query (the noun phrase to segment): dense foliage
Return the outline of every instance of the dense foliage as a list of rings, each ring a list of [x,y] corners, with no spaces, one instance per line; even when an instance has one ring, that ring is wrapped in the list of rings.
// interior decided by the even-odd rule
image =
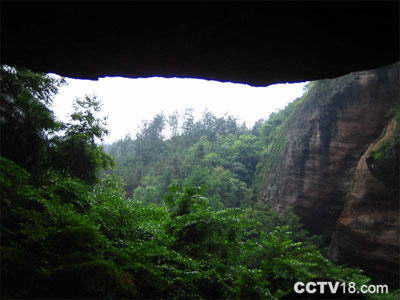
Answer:
[[[100,105],[96,98],[88,97],[78,100],[70,122],[64,124],[55,120],[49,106],[56,87],[47,76],[2,66],[1,75],[1,109],[5,112],[1,119],[2,148],[0,170],[1,201],[1,294],[7,298],[172,298],[182,299],[225,298],[273,299],[291,292],[294,282],[320,278],[367,283],[368,279],[358,270],[335,265],[324,257],[316,246],[315,239],[307,235],[294,215],[289,212],[276,213],[266,208],[258,209],[250,208],[251,186],[261,145],[259,130],[249,131],[231,118],[217,118],[208,113],[201,122],[194,122],[189,113],[182,127],[171,127],[171,138],[163,139],[162,128],[166,120],[161,114],[147,124],[135,140],[128,138],[109,149],[123,167],[114,172],[104,171],[112,165],[111,159],[95,141],[106,134],[103,121],[95,117]],[[124,184],[115,173],[120,173],[133,197],[126,197]],[[24,150],[25,156],[18,152],[18,139],[23,147],[36,146]],[[260,127],[266,130],[272,119]],[[168,120],[171,125],[175,122],[172,115]]]
[[[236,119],[230,116],[219,118],[209,112],[205,112],[201,120],[195,121],[192,111],[188,109],[183,116],[175,113],[167,117],[161,114],[156,115],[153,120],[144,123],[143,128],[134,139],[128,136],[124,139],[110,145],[106,149],[118,164],[115,173],[123,178],[128,195],[132,195],[135,200],[146,202],[160,203],[167,191],[169,184],[201,186],[205,187],[205,193],[213,208],[249,206],[253,199],[252,184],[262,144],[253,131],[246,128],[244,124],[239,124]],[[167,133],[171,136],[166,138]]]
[[[304,96],[295,100],[279,111],[271,113],[267,120],[258,120],[253,127],[249,129],[231,116],[217,117],[210,112],[204,112],[202,118],[196,121],[190,108],[182,115],[175,113],[169,116],[161,114],[156,115],[153,120],[144,122],[142,129],[134,138],[127,136],[123,139],[106,146],[105,150],[116,160],[116,167],[112,172],[122,178],[128,195],[139,201],[147,203],[160,203],[166,194],[169,185],[173,184],[201,186],[205,188],[205,194],[209,200],[211,206],[215,209],[238,207],[252,207],[256,205],[257,195],[264,182],[264,171],[282,159],[281,154],[286,143],[285,130],[290,117],[298,106],[306,100],[315,83],[308,83],[305,88]]]

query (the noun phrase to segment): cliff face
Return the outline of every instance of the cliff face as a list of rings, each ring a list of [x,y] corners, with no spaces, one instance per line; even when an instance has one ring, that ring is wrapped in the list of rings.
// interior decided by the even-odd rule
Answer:
[[[311,233],[324,234],[328,240],[333,232],[330,254],[336,261],[357,265],[371,272],[384,273],[388,270],[393,274],[398,274],[399,233],[398,181],[395,174],[399,167],[395,164],[396,154],[398,159],[398,148],[392,143],[384,149],[384,158],[377,159],[377,147],[390,137],[383,138],[382,133],[394,135],[393,109],[399,99],[399,64],[369,71],[354,73],[335,79],[316,82],[306,95],[298,103],[294,111],[277,132],[267,153],[265,162],[260,172],[264,177],[264,185],[260,192],[260,201],[269,203],[277,209],[293,207]]]
[[[349,193],[346,197],[346,203],[337,223],[332,239],[329,256],[335,261],[348,264],[354,264],[360,266],[368,273],[378,275],[376,279],[391,283],[394,287],[399,281],[399,230],[400,226],[398,181],[399,177],[399,153],[398,134],[395,120],[391,120],[386,127],[382,136],[370,145],[358,162],[353,173],[352,186]],[[382,157],[374,158],[378,152]]]

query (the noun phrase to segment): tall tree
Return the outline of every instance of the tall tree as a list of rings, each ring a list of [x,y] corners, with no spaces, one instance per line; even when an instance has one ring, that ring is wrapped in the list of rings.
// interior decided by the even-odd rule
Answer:
[[[0,102],[1,116],[0,120],[1,140],[1,155],[12,160],[31,172],[37,172],[43,165],[46,155],[46,148],[49,142],[49,135],[60,129],[61,124],[56,121],[52,111],[47,106],[51,104],[54,96],[57,92],[59,87],[65,83],[64,79],[59,79],[39,73],[32,73],[30,70],[14,68],[2,65],[0,68]]]

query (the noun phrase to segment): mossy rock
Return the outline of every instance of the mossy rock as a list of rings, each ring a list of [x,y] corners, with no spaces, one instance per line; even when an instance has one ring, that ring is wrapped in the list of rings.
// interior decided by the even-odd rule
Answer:
[[[399,169],[398,167],[400,162],[399,157],[399,151],[400,145],[399,141],[391,143],[387,143],[385,144],[377,150],[371,153],[371,155],[367,159],[367,164],[370,170],[389,190],[398,192],[399,187],[398,184],[400,179],[399,176]]]
[[[399,185],[398,185],[400,178],[399,174],[400,154],[400,145],[399,124],[399,120],[396,120],[394,129],[385,132],[382,140],[372,152],[366,161],[369,169],[377,179],[378,178],[388,189],[397,193],[399,192]],[[388,129],[384,130],[387,131]]]

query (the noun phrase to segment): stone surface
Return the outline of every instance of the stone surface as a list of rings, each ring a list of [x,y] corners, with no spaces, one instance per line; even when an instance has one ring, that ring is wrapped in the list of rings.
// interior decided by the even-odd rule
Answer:
[[[346,198],[346,204],[341,214],[332,237],[329,254],[334,261],[361,266],[367,273],[375,275],[377,281],[389,282],[393,286],[398,287],[400,278],[399,252],[400,242],[400,226],[398,176],[399,167],[398,160],[399,149],[397,144],[393,144],[397,153],[397,159],[392,157],[384,158],[392,167],[384,170],[383,176],[376,176],[379,172],[378,168],[386,165],[375,164],[375,172],[369,164],[373,151],[377,149],[387,140],[391,140],[396,133],[396,123],[393,119],[387,125],[382,136],[370,145],[358,162],[353,175],[352,186]],[[397,185],[392,184],[397,181]]]
[[[277,209],[293,207],[300,216],[306,227],[313,233],[326,235],[327,241],[334,232],[329,254],[338,262],[347,263],[362,267],[376,278],[387,280],[397,272],[398,277],[399,217],[398,195],[373,174],[366,161],[370,154],[376,147],[382,132],[394,132],[390,120],[393,116],[393,109],[399,98],[399,64],[384,68],[351,74],[345,77],[324,81],[298,105],[296,110],[287,122],[285,134],[287,140],[279,161],[267,170],[265,184],[260,195],[260,201],[270,203]],[[390,158],[392,162],[391,166],[397,162]]]
[[[241,82],[254,85],[267,85],[272,83],[302,81],[336,77],[352,72],[379,67],[399,61],[399,3],[395,1],[340,3],[333,1],[299,3],[298,1],[232,2],[144,2],[89,1],[77,2],[1,1],[1,63],[27,67],[36,71],[51,72],[70,77],[94,79],[104,76],[148,77],[152,76],[205,78],[222,81]]]

